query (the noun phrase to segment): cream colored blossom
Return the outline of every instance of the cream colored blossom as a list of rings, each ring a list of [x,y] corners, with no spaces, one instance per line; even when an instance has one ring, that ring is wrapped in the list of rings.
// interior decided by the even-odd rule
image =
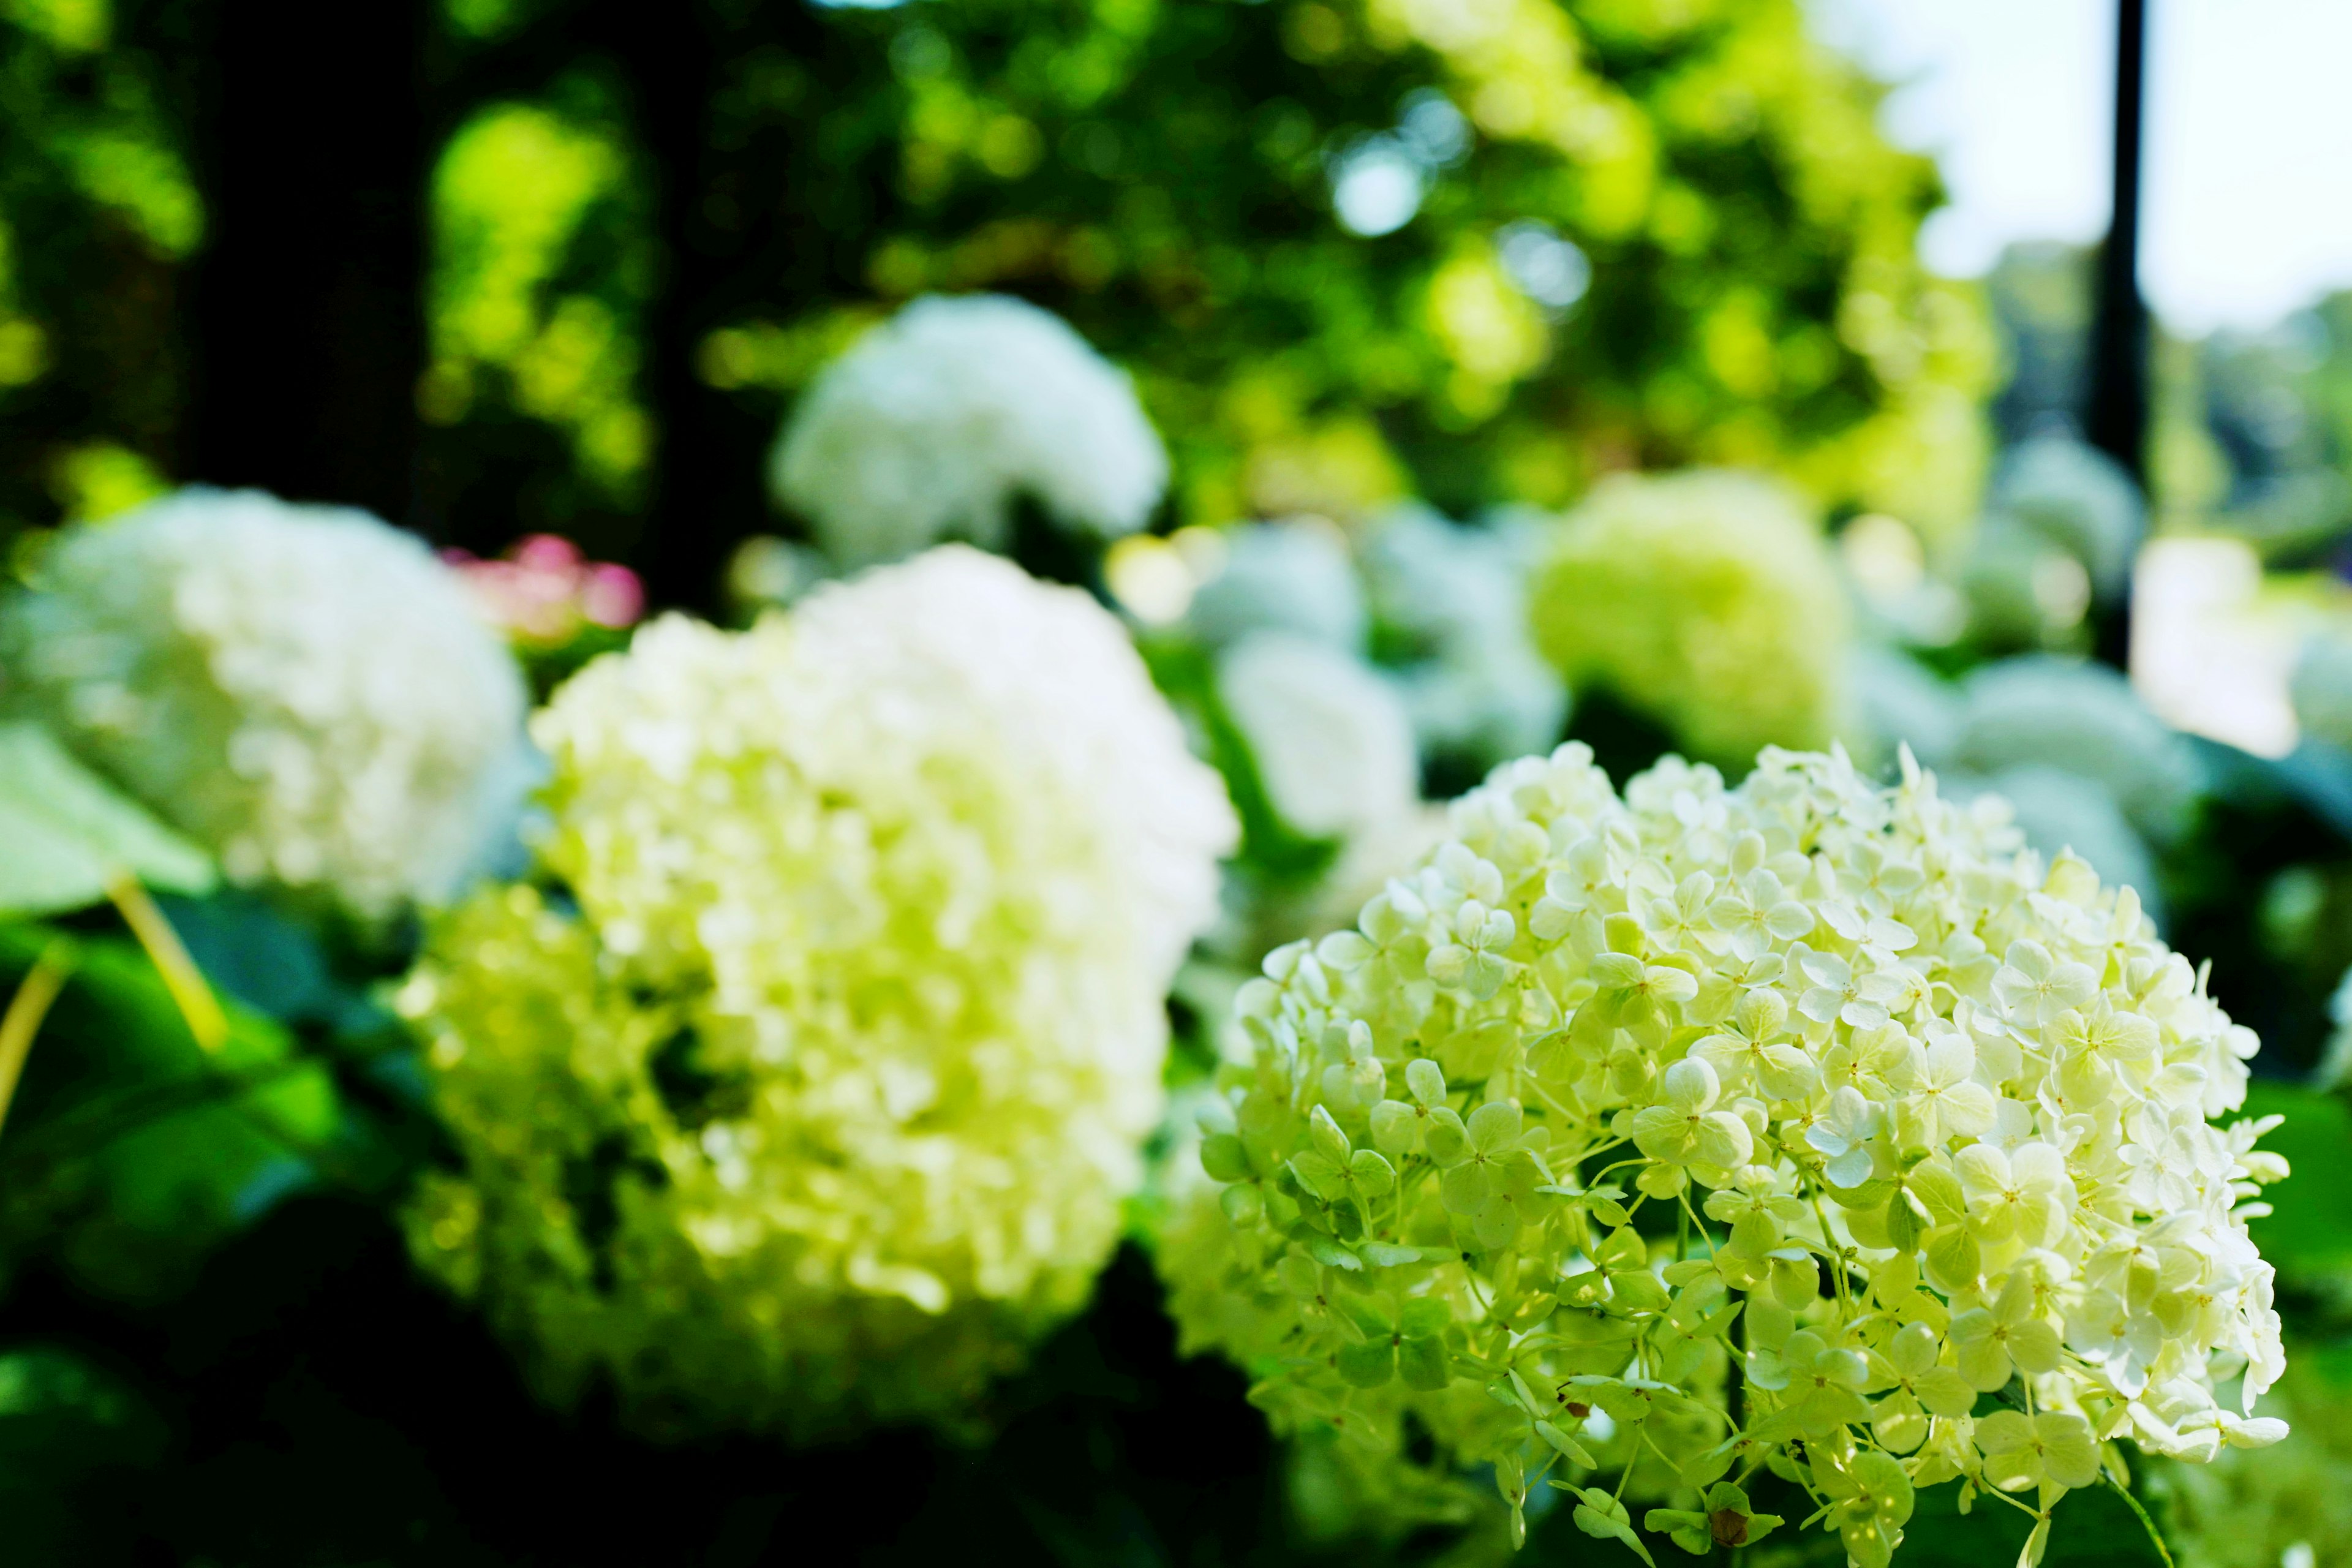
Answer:
[[[42,558],[32,586],[0,609],[0,666],[8,700],[31,709],[76,751],[215,853],[233,880],[324,890],[365,918],[448,895],[514,816],[532,771],[522,732],[525,687],[508,648],[476,613],[460,581],[416,539],[356,510],[290,505],[261,492],[190,489],[123,517],[68,531]]]
[[[797,405],[774,453],[770,479],[778,499],[809,517],[828,553],[846,566],[906,557],[953,533],[992,549],[1005,543],[1012,502],[1024,495],[1037,502],[1052,521],[1076,531],[1111,539],[1142,528],[1168,483],[1168,458],[1127,376],[1102,358],[1059,317],[1009,296],[919,299],[821,372]]]
[[[1710,758],[1744,763],[1760,746],[1824,744],[1839,728],[1845,706],[1850,611],[1834,563],[1818,530],[1791,496],[1766,479],[1735,473],[1697,471],[1660,477],[1620,476],[1601,482],[1542,547],[1529,611],[1537,645],[1578,691],[1597,685],[1665,724],[1688,749]]]
[[[2018,1492],[2032,1512],[2098,1479],[2098,1444],[2116,1438],[2191,1460],[2282,1435],[2253,1405],[2284,1366],[2272,1276],[2245,1227],[2260,1186],[2285,1167],[2253,1146],[2266,1121],[2215,1122],[2242,1104],[2253,1037],[2214,1005],[2185,959],[2165,949],[2131,891],[2105,889],[2082,860],[2026,851],[1999,801],[1957,805],[1910,763],[1893,789],[1860,777],[1844,758],[1767,750],[1743,785],[1672,757],[1616,793],[1580,744],[1507,765],[1451,808],[1453,838],[1367,904],[1355,928],[1276,951],[1235,1003],[1254,1055],[1222,1070],[1198,1155],[1211,1181],[1177,1215],[1160,1255],[1183,1344],[1241,1361],[1277,1430],[1328,1433],[1401,1473],[1427,1473],[1405,1450],[1409,1422],[1435,1438],[1437,1477],[1487,1464],[1515,1513],[1543,1481],[1577,1489],[1588,1533],[1622,1536],[1625,1520],[1591,1500],[1707,1487],[1764,1461],[1803,1464],[1852,1562],[1881,1568],[1896,1557],[1916,1489],[1956,1479]],[[1746,1387],[1737,1408],[1723,1394],[1735,1363]],[[1407,1321],[1425,1346],[1404,1357]]]
[[[1041,1331],[1078,1307],[1112,1245],[1160,1107],[1166,986],[1193,932],[1209,919],[1234,822],[1215,776],[1195,761],[1116,621],[1078,592],[1038,584],[1004,562],[956,546],[832,587],[739,635],[669,616],[567,684],[535,726],[555,765],[534,879],[481,893],[440,924],[402,1000],[426,1038],[436,1093],[463,1160],[424,1189],[411,1228],[420,1259],[481,1304],[554,1401],[609,1379],[631,1423],[659,1433],[727,1426],[814,1432],[872,1418],[952,1418]]]
[[[1294,633],[1266,631],[1251,635],[1219,653],[1215,668],[1219,697],[1244,740],[1271,804],[1286,823],[1303,834],[1350,842],[1366,836],[1387,837],[1418,813],[1421,773],[1411,721],[1396,693],[1370,668],[1349,653]]]

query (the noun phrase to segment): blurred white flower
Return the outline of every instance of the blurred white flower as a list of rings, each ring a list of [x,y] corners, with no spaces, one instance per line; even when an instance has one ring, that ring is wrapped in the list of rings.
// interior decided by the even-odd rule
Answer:
[[[1270,804],[1289,826],[1307,836],[1349,839],[1383,833],[1414,815],[1418,803],[1418,762],[1410,719],[1396,693],[1360,658],[1292,631],[1266,631],[1245,637],[1219,656],[1217,689],[1225,709],[1246,740]]]
[[[2320,1060],[2312,1076],[2315,1087],[2334,1089],[2352,1079],[2352,969],[2347,969],[2331,997],[2327,1013],[2334,1026]]]
[[[1959,735],[1946,760],[1955,768],[1991,774],[2022,764],[2057,768],[2104,785],[2137,831],[2155,841],[2167,842],[2185,828],[2189,809],[2203,788],[2202,769],[2189,742],[2148,711],[2124,676],[2104,666],[2048,656],[2025,656],[1982,667],[1966,679]]]
[[[2089,572],[2071,552],[2013,517],[1995,512],[1983,520],[1961,574],[1969,627],[1979,638],[1997,644],[2052,645],[2060,642],[2080,626],[2090,606],[2093,591]]]
[[[2306,639],[2297,658],[2289,681],[2289,693],[2297,724],[2305,737],[2346,750],[2352,750],[2352,640],[2322,634]]]
[[[1528,541],[1503,531],[1458,526],[1424,509],[1408,507],[1374,526],[1364,551],[1364,574],[1382,637],[1405,646],[1381,653],[1403,696],[1422,747],[1427,752],[1465,753],[1485,765],[1547,748],[1557,740],[1570,703],[1566,686],[1532,644],[1527,616]]]
[[[2146,522],[2141,496],[2128,474],[2111,457],[2070,436],[2042,436],[2026,439],[2010,453],[1994,485],[1992,509],[2011,517],[2065,551],[2084,567],[2095,592],[2104,598],[2123,590]]]
[[[1877,769],[1895,760],[1899,744],[1907,744],[1922,765],[1941,769],[1957,748],[1962,729],[1963,699],[1957,689],[1898,649],[1876,643],[1864,643],[1854,649],[1849,679],[1854,719],[1850,748]]]
[[[2174,537],[2153,540],[2139,552],[2132,594],[2130,667],[2134,687],[2159,717],[2186,733],[2206,736],[2264,757],[2284,757],[2296,742],[2296,719],[2289,699],[2290,676],[2304,641],[2320,619],[2313,607],[2266,591],[2263,560],[2244,539],[2225,536]]]
[[[1105,361],[1060,318],[1016,299],[983,295],[918,300],[820,373],[794,410],[774,454],[770,479],[778,499],[809,517],[828,553],[846,566],[906,557],[952,533],[993,549],[1005,542],[1011,503],[1025,494],[1064,527],[1110,539],[1142,528],[1168,482],[1168,458],[1125,374]]]
[[[463,583],[417,540],[360,510],[291,505],[262,492],[193,489],[105,523],[69,529],[41,561],[34,585],[0,610],[0,658],[12,700],[35,712],[77,752],[215,853],[231,879],[329,890],[363,919],[447,895],[514,820],[535,768],[522,730],[527,694],[510,652],[478,613]]]
[[[1222,565],[1197,586],[1186,618],[1194,634],[1212,646],[1227,645],[1258,631],[1285,631],[1301,635],[1355,654],[1362,651],[1367,633],[1367,607],[1346,539],[1336,525],[1317,517],[1225,529]]]

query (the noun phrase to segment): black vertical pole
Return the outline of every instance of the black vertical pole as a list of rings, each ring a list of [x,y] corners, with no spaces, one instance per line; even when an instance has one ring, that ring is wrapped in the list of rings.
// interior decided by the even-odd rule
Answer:
[[[423,0],[321,5],[304,0],[211,0],[197,141],[208,234],[195,273],[192,479],[273,489],[291,499],[362,505],[399,522],[410,513],[417,425],[414,393],[423,366],[425,152],[419,72],[426,9]]]
[[[718,321],[730,247],[705,214],[709,109],[718,73],[718,20],[704,3],[616,7],[619,51],[635,86],[642,146],[653,165],[656,230],[660,251],[658,291],[647,321],[646,381],[657,426],[655,481],[646,531],[636,549],[636,563],[655,603],[709,611],[715,607],[727,546],[750,520],[727,516],[730,456],[721,433],[730,413],[698,374],[699,344]]]
[[[2115,458],[2145,490],[2149,407],[2149,317],[2138,286],[2137,263],[2142,179],[2147,0],[2117,0],[2110,229],[2100,250],[2085,425],[2089,443]],[[2127,595],[2126,602],[2107,607],[2096,630],[2099,657],[2120,667],[2127,665],[2129,637]]]

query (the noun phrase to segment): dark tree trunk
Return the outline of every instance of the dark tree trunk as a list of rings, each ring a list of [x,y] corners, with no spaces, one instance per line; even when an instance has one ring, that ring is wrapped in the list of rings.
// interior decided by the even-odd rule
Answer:
[[[2149,409],[2149,317],[2138,285],[2137,258],[2141,195],[2147,0],[2117,0],[2111,224],[2099,255],[2085,426],[2089,443],[2119,461],[2145,492]],[[2128,591],[2122,601],[2106,610],[2096,630],[2099,657],[2119,667],[2127,667],[2129,644]]]
[[[705,5],[614,7],[614,47],[633,85],[640,135],[653,176],[661,280],[647,324],[646,385],[657,426],[655,485],[637,562],[654,603],[708,611],[715,607],[727,549],[750,525],[741,516],[743,477],[731,471],[743,458],[729,432],[738,415],[698,372],[698,349],[705,336],[725,318],[733,244],[708,217],[704,204],[709,106],[718,78],[717,24]]]
[[[415,390],[423,367],[427,159],[418,77],[426,12],[422,0],[373,0],[325,6],[302,0],[213,0],[197,144],[208,234],[195,279],[192,478],[215,484],[263,486],[296,500],[354,503],[402,522],[411,516],[416,429]]]

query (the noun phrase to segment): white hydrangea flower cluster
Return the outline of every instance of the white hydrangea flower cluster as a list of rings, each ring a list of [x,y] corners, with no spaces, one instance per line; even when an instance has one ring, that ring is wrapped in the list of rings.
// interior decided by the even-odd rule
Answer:
[[[1844,719],[1851,606],[1827,543],[1790,491],[1764,478],[1728,471],[1693,470],[1664,476],[1612,476],[1555,527],[1544,546],[1528,611],[1536,644],[1577,692],[1602,687],[1662,722],[1695,754],[1742,763],[1763,746],[1826,744]]]
[[[533,769],[523,731],[527,690],[509,650],[478,615],[463,584],[420,541],[356,510],[290,505],[263,492],[192,489],[112,521],[69,529],[41,559],[33,586],[0,608],[0,660],[10,701],[37,715],[78,752],[215,854],[233,880],[327,891],[364,919],[448,895],[518,813]]]
[[[2082,564],[2096,595],[2104,598],[2118,593],[2125,587],[2146,521],[2144,502],[2128,472],[2111,457],[2073,436],[2048,435],[2027,438],[2011,452],[1996,482],[1990,505],[1997,521],[2017,524],[2063,550]]]
[[[993,550],[1006,542],[1011,503],[1025,494],[1065,528],[1108,539],[1142,528],[1169,481],[1168,458],[1126,374],[1107,363],[1059,317],[1013,297],[982,296],[919,299],[821,372],[796,406],[774,452],[770,479],[777,499],[809,518],[828,554],[845,567],[900,559],[952,534]]]
[[[1351,534],[1322,518],[1299,518],[1227,530],[1185,613],[1185,631],[1213,651],[1219,698],[1246,742],[1275,810],[1302,834],[1341,839],[1343,860],[1360,864],[1396,843],[1424,838],[1417,825],[1421,766],[1430,755],[1464,758],[1482,767],[1550,742],[1564,720],[1568,696],[1557,674],[1534,652],[1525,626],[1524,574],[1514,542],[1493,531],[1457,526],[1426,510],[1408,508]]]
[[[437,1100],[463,1155],[463,1170],[428,1181],[412,1216],[420,1259],[484,1307],[554,1402],[608,1377],[630,1422],[657,1433],[739,1427],[814,1433],[874,1418],[955,1418],[985,1383],[1083,1300],[1113,1244],[1160,1109],[1166,989],[1192,934],[1214,914],[1218,858],[1235,830],[1217,776],[1195,760],[1117,621],[1079,592],[1040,584],[1003,561],[955,545],[814,595],[740,635],[668,616],[573,679],[536,722],[555,766],[537,882],[484,890],[438,926],[402,1001],[424,1032]]]
[[[1483,766],[1546,748],[1559,737],[1569,709],[1568,689],[1534,647],[1528,626],[1528,569],[1535,543],[1524,529],[1460,526],[1424,508],[1401,510],[1370,528],[1363,552],[1365,579],[1383,638],[1406,645],[1394,673],[1424,752],[1468,756]]]
[[[1368,636],[1370,613],[1347,538],[1338,526],[1324,519],[1300,518],[1276,522],[1246,524],[1224,530],[1215,537],[1222,547],[1214,569],[1194,591],[1185,615],[1187,629],[1207,644],[1223,647],[1263,631],[1288,632],[1360,655]]]
[[[1963,800],[1991,792],[2008,799],[2030,844],[2052,855],[2069,849],[2088,861],[2109,884],[2133,887],[2150,913],[2162,918],[2151,846],[2172,843],[2187,829],[2206,784],[2203,768],[2190,742],[2150,712],[2122,675],[2104,666],[2052,655],[2028,654],[1984,665],[1955,687],[1938,680],[1904,655],[1882,648],[1854,662],[1874,751],[1889,754],[1901,742],[1941,774],[1946,794]]]
[[[1397,689],[1363,658],[1369,615],[1348,540],[1337,526],[1322,519],[1296,519],[1226,530],[1215,570],[1201,584],[1186,611],[1185,630],[1212,654],[1217,700],[1244,743],[1267,803],[1288,827],[1306,837],[1338,840],[1341,863],[1379,854],[1407,835],[1419,812],[1421,767],[1412,719]]]
[[[2026,655],[1982,666],[1962,683],[1963,706],[1958,736],[1941,763],[1987,775],[2028,763],[2055,768],[2095,782],[2105,789],[2135,827],[2154,841],[2169,842],[2185,830],[2191,809],[2204,787],[2202,769],[2190,743],[2148,710],[2121,673],[2106,666],[2046,655]]]
[[[1691,1550],[1743,1543],[1771,1524],[1743,1489],[1763,1466],[1801,1489],[1856,1564],[1885,1568],[1922,1487],[1954,1479],[2034,1515],[2033,1561],[2061,1495],[2098,1483],[2108,1441],[2192,1459],[2276,1440],[2283,1424],[2250,1413],[2284,1364],[2272,1279],[2245,1226],[2284,1162],[2253,1147],[2267,1122],[2213,1120],[2242,1105],[2254,1039],[2211,1002],[2188,962],[2158,942],[2131,892],[2105,889],[2082,861],[2022,851],[1997,804],[1956,806],[1908,759],[1895,788],[1863,779],[1843,757],[1767,750],[1744,784],[1671,757],[1617,794],[1580,744],[1506,766],[1452,807],[1452,839],[1369,903],[1355,929],[1276,951],[1236,1003],[1254,1059],[1223,1070],[1199,1149],[1206,1181],[1172,1220],[1160,1255],[1185,1345],[1223,1350],[1261,1378],[1251,1396],[1285,1432],[1318,1432],[1394,1475],[1388,1496],[1425,1493],[1431,1472],[1404,1457],[1409,1424],[1435,1438],[1438,1466],[1489,1464],[1515,1515],[1541,1480],[1574,1492],[1578,1525],[1646,1551],[1622,1499],[1664,1496],[1644,1522]],[[2216,1386],[2242,1373],[2242,1404],[2225,1408]]]
[[[2074,637],[2091,605],[2114,599],[2126,588],[2145,526],[2144,503],[2129,475],[2111,458],[2071,435],[2054,434],[2030,437],[2012,450],[2002,469],[1960,576],[1976,635],[1999,643],[2060,645]]]
[[[1289,826],[1308,836],[1351,842],[1384,832],[1414,815],[1420,803],[1420,762],[1411,721],[1392,691],[1371,668],[1338,647],[1295,633],[1267,630],[1245,637],[1221,653],[1216,662],[1217,692],[1228,714],[1245,739],[1270,804]]]

